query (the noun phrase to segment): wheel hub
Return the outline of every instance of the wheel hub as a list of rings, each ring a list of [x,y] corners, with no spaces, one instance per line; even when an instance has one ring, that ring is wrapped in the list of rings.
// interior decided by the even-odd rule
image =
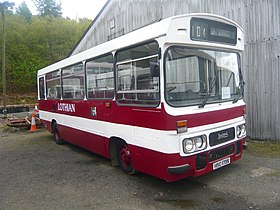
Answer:
[[[127,166],[129,166],[131,162],[131,157],[130,152],[127,146],[128,145],[123,145],[120,150],[120,158],[121,162],[125,164]]]

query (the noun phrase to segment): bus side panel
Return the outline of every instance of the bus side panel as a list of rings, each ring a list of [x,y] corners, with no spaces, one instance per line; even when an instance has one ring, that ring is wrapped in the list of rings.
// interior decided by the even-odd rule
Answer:
[[[40,120],[40,121],[43,127],[51,133],[52,133],[52,126],[51,122],[41,119]]]
[[[76,145],[99,155],[109,158],[109,157],[108,153],[106,149],[106,145],[108,145],[108,139],[104,137],[93,134],[68,127],[59,125],[60,132],[61,138],[70,143]]]
[[[56,112],[56,101],[54,100],[39,100],[39,110],[47,111],[52,112]]]

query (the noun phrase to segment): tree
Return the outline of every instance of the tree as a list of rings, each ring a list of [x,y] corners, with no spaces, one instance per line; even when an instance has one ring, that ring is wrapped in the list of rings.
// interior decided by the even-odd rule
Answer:
[[[34,3],[40,16],[45,17],[61,17],[62,15],[62,11],[61,13],[62,8],[61,7],[61,3],[56,3],[56,0],[33,0]]]
[[[13,9],[14,5],[14,3],[12,2],[5,1],[1,3],[0,2],[0,6],[2,21],[2,76],[3,94],[3,107],[4,105],[3,113],[6,118],[7,111],[6,106],[6,89],[7,91],[6,84],[6,69],[5,52],[6,54],[5,49],[6,36],[5,33],[5,10]]]
[[[67,57],[83,33],[92,21],[84,18],[80,23],[75,20],[66,19],[62,18],[34,16],[32,18],[32,22],[28,23],[22,16],[11,13],[5,10],[6,24],[6,41],[7,45],[6,58],[7,80],[7,93],[11,94],[12,93],[36,93],[36,72],[40,69]],[[2,82],[0,77],[0,91],[2,91]],[[0,32],[0,40],[2,36]],[[0,94],[0,101],[1,99],[1,92]],[[1,50],[0,52],[0,58],[1,56]]]
[[[32,20],[32,14],[27,5],[25,2],[26,1],[23,1],[16,10],[16,14],[17,14],[24,17],[26,21],[30,23]]]

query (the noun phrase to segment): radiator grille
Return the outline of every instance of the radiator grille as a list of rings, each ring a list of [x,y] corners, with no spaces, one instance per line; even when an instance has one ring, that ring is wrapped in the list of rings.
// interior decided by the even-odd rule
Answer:
[[[234,151],[234,144],[233,144],[231,145],[230,145],[226,147],[221,148],[211,151],[208,156],[209,160],[209,162],[211,162],[226,156],[232,154]]]

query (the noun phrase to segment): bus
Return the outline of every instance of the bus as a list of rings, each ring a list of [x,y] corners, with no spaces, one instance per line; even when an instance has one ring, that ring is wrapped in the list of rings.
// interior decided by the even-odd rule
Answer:
[[[241,55],[244,48],[244,34],[240,26],[227,18],[211,14],[197,13],[170,17],[94,47],[72,56],[39,70],[37,75],[38,87],[39,114],[43,127],[53,134],[55,142],[60,145],[66,142],[76,145],[111,160],[112,166],[119,166],[126,174],[144,173],[171,182],[192,176],[196,177],[218,169],[231,163],[241,158],[246,136],[245,118],[246,114],[246,105],[243,99],[244,93],[244,83],[241,70]]]

